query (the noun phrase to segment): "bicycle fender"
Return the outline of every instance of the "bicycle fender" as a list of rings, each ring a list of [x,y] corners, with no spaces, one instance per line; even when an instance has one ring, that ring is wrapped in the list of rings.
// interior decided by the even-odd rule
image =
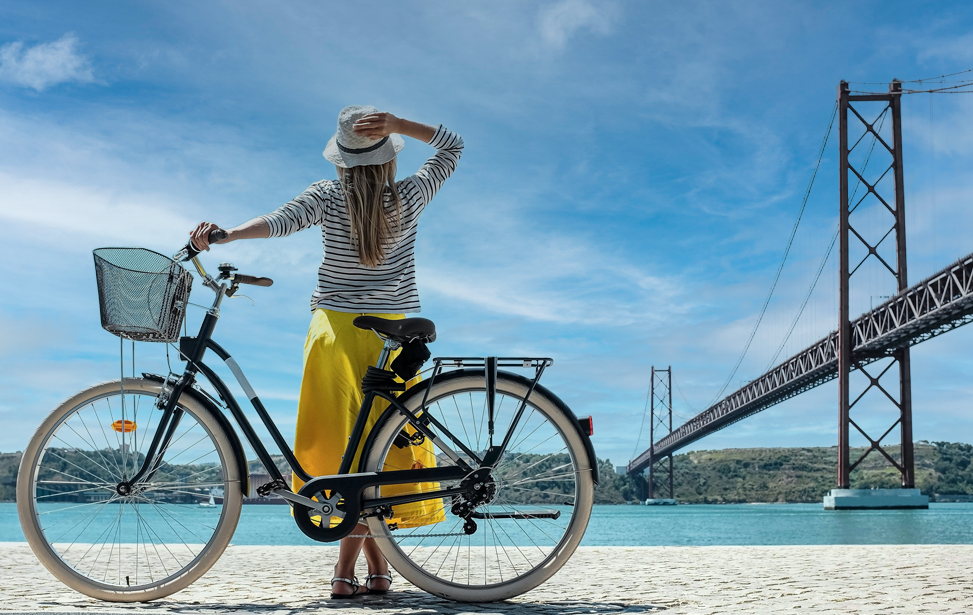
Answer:
[[[599,476],[598,461],[589,435],[582,429],[577,417],[569,407],[556,395],[538,382],[535,386],[535,390],[540,391],[549,399],[565,414],[571,419],[571,424],[581,438],[585,448],[592,470],[592,478],[595,485],[599,484]],[[531,380],[520,375],[507,372],[501,372],[506,376],[521,381],[524,385],[529,387]]]
[[[599,484],[599,476],[598,461],[590,437],[582,429],[575,414],[561,399],[538,382],[533,389],[546,397],[570,419],[571,424],[582,440],[592,471],[592,479],[595,484]],[[398,413],[394,405],[390,404],[377,421],[365,441],[359,463],[359,472],[366,471],[364,467],[367,454],[374,442],[374,435],[379,431],[378,427],[391,416]],[[484,370],[470,369],[460,369],[436,377],[435,382],[447,381],[456,378],[472,376],[484,376]],[[421,384],[411,388],[398,399],[403,404],[413,396],[422,395],[426,387]],[[515,373],[502,371],[497,374],[516,381],[529,389],[531,380]]]
[[[208,411],[224,430],[234,450],[240,478],[240,484],[243,495],[247,497],[250,491],[250,477],[244,449],[238,435],[226,415],[207,397],[192,387],[186,387],[182,394],[189,396]],[[158,374],[143,373],[142,376],[146,379],[165,384],[165,378]]]

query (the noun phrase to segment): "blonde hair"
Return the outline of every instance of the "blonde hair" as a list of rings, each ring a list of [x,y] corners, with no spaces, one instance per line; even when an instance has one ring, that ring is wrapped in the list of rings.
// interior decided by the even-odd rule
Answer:
[[[391,160],[381,165],[363,165],[350,168],[337,167],[339,180],[343,190],[346,208],[351,224],[351,242],[357,251],[360,263],[369,268],[374,268],[384,261],[387,248],[397,239],[401,225],[401,199],[395,187],[396,159]],[[387,190],[391,196],[391,210],[387,212],[384,202]]]

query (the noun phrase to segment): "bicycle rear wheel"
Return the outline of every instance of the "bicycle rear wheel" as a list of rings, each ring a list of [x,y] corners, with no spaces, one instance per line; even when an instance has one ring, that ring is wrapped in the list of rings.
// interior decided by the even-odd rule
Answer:
[[[507,599],[533,589],[556,573],[576,549],[586,528],[593,500],[592,468],[574,420],[538,388],[531,395],[505,455],[494,468],[491,502],[477,506],[476,531],[472,534],[463,533],[464,519],[453,514],[451,500],[428,500],[409,509],[397,505],[393,510],[392,525],[381,517],[368,517],[369,530],[391,565],[408,580],[427,592],[458,601],[485,602]],[[489,445],[486,415],[486,388],[484,374],[464,372],[437,378],[428,394],[429,413],[480,458]],[[413,433],[406,417],[390,411],[378,426],[366,455],[363,471],[409,470],[411,458],[433,459],[439,467],[454,464],[427,440],[419,444],[406,444],[402,433]],[[528,390],[527,380],[500,373],[497,382],[494,445],[499,445]],[[398,495],[407,490],[458,487],[461,480],[415,486],[396,485],[370,488],[365,498]],[[424,388],[419,386],[401,401],[414,412],[422,403]],[[463,458],[475,468],[473,460],[464,453]],[[458,451],[458,447],[447,440],[447,445]]]
[[[235,529],[242,502],[239,473],[233,448],[219,422],[186,395],[177,404],[181,417],[156,472],[123,496],[117,486],[135,474],[142,464],[148,447],[158,429],[162,412],[156,406],[161,384],[143,379],[125,379],[123,395],[118,381],[97,385],[74,396],[48,416],[29,443],[20,466],[17,488],[18,513],[25,536],[36,556],[54,576],[77,591],[102,600],[128,602],[153,600],[183,589],[209,569],[225,549]]]

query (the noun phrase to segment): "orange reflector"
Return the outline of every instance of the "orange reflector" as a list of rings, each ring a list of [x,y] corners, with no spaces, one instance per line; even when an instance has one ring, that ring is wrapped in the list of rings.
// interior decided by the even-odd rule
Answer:
[[[578,419],[578,423],[580,426],[582,431],[589,436],[593,435],[593,419],[590,415],[589,417]]]
[[[117,432],[122,433],[128,433],[136,430],[137,426],[135,422],[127,420],[117,420],[111,424],[112,429]]]

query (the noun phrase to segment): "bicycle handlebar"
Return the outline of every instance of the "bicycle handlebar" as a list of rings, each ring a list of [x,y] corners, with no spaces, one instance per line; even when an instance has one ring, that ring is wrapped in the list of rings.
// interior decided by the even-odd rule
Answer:
[[[220,266],[221,275],[216,279],[211,278],[205,271],[200,263],[196,258],[201,252],[191,240],[172,258],[178,262],[192,261],[198,272],[204,279],[204,284],[222,296],[224,289],[228,296],[233,296],[239,284],[245,284],[264,287],[273,286],[273,280],[269,278],[253,276],[242,274],[231,274],[236,269],[227,263]],[[208,239],[211,244],[227,238],[227,232],[218,228],[209,233]],[[220,287],[219,280],[230,280],[233,284],[228,290],[225,285]]]
[[[242,274],[235,274],[232,278],[234,282],[264,287],[269,287],[273,285],[273,280],[269,278],[253,276]]]
[[[176,259],[184,261],[193,259],[203,251],[197,249],[193,244],[191,238],[179,253],[181,255],[185,255],[182,259]],[[227,233],[222,229],[216,229],[211,231],[208,238],[210,243],[214,243],[222,240],[227,237]]]

